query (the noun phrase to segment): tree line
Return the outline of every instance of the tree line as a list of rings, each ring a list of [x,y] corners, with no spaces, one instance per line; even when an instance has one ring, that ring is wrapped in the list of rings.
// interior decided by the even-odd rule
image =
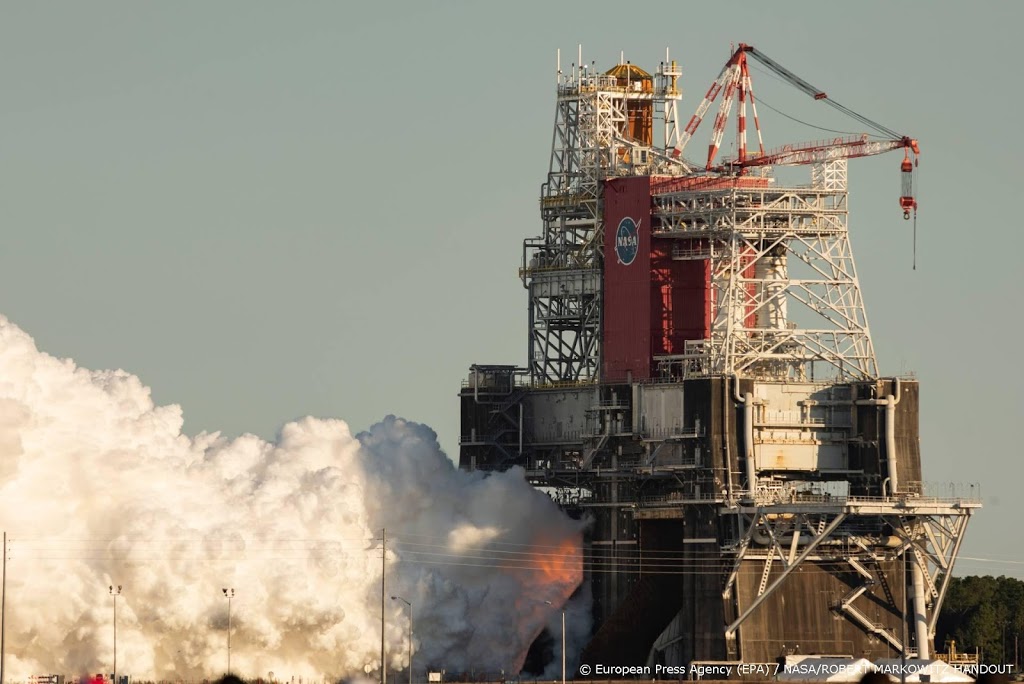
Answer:
[[[969,576],[952,579],[936,625],[935,647],[941,651],[947,651],[949,640],[955,640],[957,651],[974,653],[977,648],[982,662],[993,664],[1018,664],[1024,657],[1024,581],[1010,577]]]

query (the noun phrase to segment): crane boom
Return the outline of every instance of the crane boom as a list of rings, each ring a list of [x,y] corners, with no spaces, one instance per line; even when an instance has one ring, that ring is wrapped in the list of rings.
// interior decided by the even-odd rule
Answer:
[[[681,135],[671,157],[681,158],[686,145],[690,141],[711,105],[724,89],[724,95],[714,122],[714,128],[708,150],[706,170],[744,174],[747,168],[775,165],[801,165],[875,155],[902,148],[906,151],[901,165],[902,185],[900,205],[909,220],[911,209],[916,213],[917,203],[912,193],[912,173],[918,162],[920,152],[917,140],[901,134],[866,117],[833,100],[825,93],[752,46],[741,42],[725,65]],[[874,130],[882,139],[870,139],[868,135],[786,145],[766,152],[763,146],[752,86],[747,63],[749,55],[787,82],[817,101],[822,101]],[[720,147],[733,102],[739,96],[737,131],[737,158],[715,167],[714,160]],[[746,102],[748,97],[753,108],[755,127],[758,135],[759,153],[748,155],[746,148]],[[914,161],[909,160],[913,151]]]
[[[702,121],[704,116],[722,89],[734,82],[739,72],[738,67],[734,68],[733,60],[729,61],[723,69],[716,80],[712,84],[699,107],[686,125],[671,155],[674,158],[678,159],[682,157],[682,152]]]
[[[793,85],[806,93],[816,100],[827,99],[827,94],[809,83],[770,58],[763,53],[757,50],[752,46],[741,43],[737,52],[744,52],[754,57],[765,66],[770,69]]]
[[[916,157],[919,153],[918,141],[905,137],[889,140],[872,140],[866,135],[852,137],[784,145],[757,156],[750,157],[744,160],[726,161],[724,166],[744,168],[775,165],[798,165],[818,163],[841,159],[846,159],[876,155],[896,149],[905,148],[913,151]]]

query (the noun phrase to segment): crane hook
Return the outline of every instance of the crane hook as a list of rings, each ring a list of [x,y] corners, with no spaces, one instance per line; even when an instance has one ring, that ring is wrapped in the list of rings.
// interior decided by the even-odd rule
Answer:
[[[903,210],[903,218],[908,221],[911,217],[912,208],[916,214],[917,202],[913,195],[913,164],[909,158],[909,149],[905,149],[905,157],[901,164],[901,188],[900,205]]]

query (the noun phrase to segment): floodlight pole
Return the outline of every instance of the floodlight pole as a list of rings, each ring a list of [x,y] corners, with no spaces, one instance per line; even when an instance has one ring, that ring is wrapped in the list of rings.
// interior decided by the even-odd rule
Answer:
[[[561,641],[562,649],[561,647],[562,665],[562,684],[566,684],[566,642],[565,619],[565,609],[564,606],[561,610]],[[543,602],[551,606],[555,605],[551,601],[546,600]]]
[[[399,600],[406,604],[408,608],[408,652],[409,684],[412,684],[413,680],[412,657],[412,640],[413,628],[412,607],[410,602],[402,597],[398,596],[391,596],[392,600]]]
[[[4,680],[5,642],[5,625],[6,603],[6,575],[7,553],[7,537],[6,530],[3,534],[3,550],[2,573],[2,589],[0,589],[0,684],[3,684]]]
[[[117,598],[121,593],[122,585],[109,585],[109,594],[113,596],[113,684],[118,684],[117,671]]]
[[[232,624],[231,613],[231,605],[235,592],[234,588],[223,588],[222,590],[228,602],[228,615],[227,640],[227,675],[231,675],[231,628]]]

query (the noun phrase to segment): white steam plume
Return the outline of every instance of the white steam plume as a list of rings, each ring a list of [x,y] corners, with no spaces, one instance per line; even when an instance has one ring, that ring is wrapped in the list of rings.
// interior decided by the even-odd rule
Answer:
[[[354,438],[343,421],[307,418],[285,425],[274,444],[249,435],[228,441],[215,434],[183,435],[180,407],[153,405],[148,388],[125,371],[89,371],[40,352],[27,334],[0,316],[0,524],[9,534],[7,593],[7,678],[49,673],[73,675],[111,671],[113,656],[111,585],[119,585],[117,648],[118,672],[147,680],[219,676],[226,668],[227,604],[221,588],[233,587],[231,668],[243,677],[337,677],[378,670],[380,663],[381,528],[388,529],[386,628],[388,667],[401,668],[408,662],[407,607],[391,594],[412,602],[414,665],[419,674],[427,667],[517,672],[533,638],[553,618],[581,580],[581,527],[525,482],[521,469],[487,477],[455,470],[428,428],[391,417]]]

